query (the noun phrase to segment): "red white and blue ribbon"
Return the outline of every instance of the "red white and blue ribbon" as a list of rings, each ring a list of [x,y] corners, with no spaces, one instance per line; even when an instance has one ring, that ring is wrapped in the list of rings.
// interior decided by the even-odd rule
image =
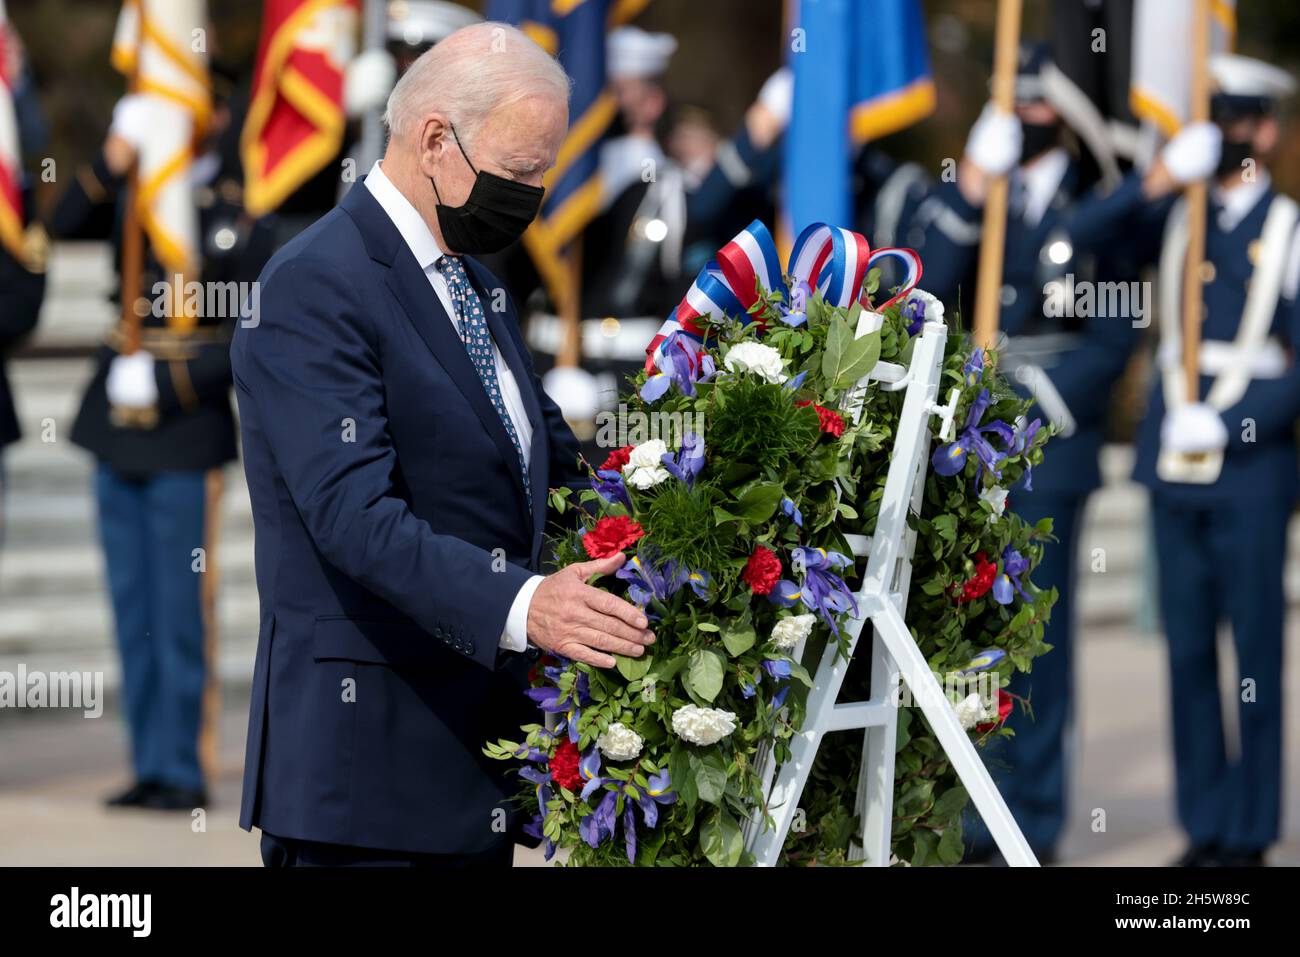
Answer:
[[[920,281],[921,258],[911,249],[889,248],[872,251],[865,237],[850,230],[819,223],[807,227],[796,240],[789,259],[788,276],[795,284],[802,282],[821,293],[828,303],[844,309],[857,300],[870,308],[882,309],[904,297]],[[687,293],[647,346],[647,369],[654,368],[661,344],[673,333],[697,346],[704,341],[705,327],[698,321],[706,316],[729,316],[750,322],[749,310],[761,297],[764,291],[776,291],[788,302],[789,295],[774,242],[766,227],[756,219],[722,249],[701,271]],[[905,278],[895,295],[880,307],[873,307],[862,286],[871,266],[887,259],[896,259],[905,267]]]

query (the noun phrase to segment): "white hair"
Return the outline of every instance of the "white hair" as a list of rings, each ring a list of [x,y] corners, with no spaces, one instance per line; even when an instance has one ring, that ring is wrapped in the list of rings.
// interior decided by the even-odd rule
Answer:
[[[418,124],[432,112],[443,112],[450,120],[463,144],[472,140],[486,117],[494,110],[534,96],[554,95],[568,101],[571,81],[557,61],[520,30],[506,23],[487,21],[460,28],[417,58],[400,78],[388,99],[383,119],[393,139],[416,133]]]

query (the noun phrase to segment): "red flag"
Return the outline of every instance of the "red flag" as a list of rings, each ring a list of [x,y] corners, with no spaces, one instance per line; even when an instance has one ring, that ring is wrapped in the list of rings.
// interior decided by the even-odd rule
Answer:
[[[345,122],[342,97],[344,67],[355,53],[360,0],[265,0],[262,32],[248,116],[240,139],[245,175],[245,208],[256,217],[268,213],[336,156],[342,144]]]
[[[3,3],[0,1],[0,243],[16,257],[21,258],[23,243],[23,221],[20,188],[21,164],[12,90],[17,78],[7,76],[9,52],[6,48],[9,38]]]

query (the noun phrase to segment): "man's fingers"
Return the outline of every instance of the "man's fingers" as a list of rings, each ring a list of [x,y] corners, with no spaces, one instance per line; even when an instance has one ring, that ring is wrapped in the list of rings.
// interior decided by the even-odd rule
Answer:
[[[578,640],[587,647],[610,653],[633,658],[641,657],[645,652],[645,646],[639,642],[617,637],[597,628],[582,627],[578,631]]]
[[[578,642],[574,641],[557,650],[567,658],[605,669],[616,667],[616,658]]]
[[[568,570],[574,573],[584,581],[595,575],[603,575],[610,574],[618,570],[626,562],[626,556],[620,552],[605,558],[576,564],[568,566]]]
[[[575,620],[577,624],[603,634],[608,634],[626,641],[641,645],[650,644],[651,633],[645,629],[637,628],[627,624],[619,619],[599,613],[592,609],[584,608],[575,613]]]
[[[587,606],[600,614],[617,619],[638,630],[646,629],[648,623],[645,614],[634,605],[607,592],[592,588],[584,594]]]

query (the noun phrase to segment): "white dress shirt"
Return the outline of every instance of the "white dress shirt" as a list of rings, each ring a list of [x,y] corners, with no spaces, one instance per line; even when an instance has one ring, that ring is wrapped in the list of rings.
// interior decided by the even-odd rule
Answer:
[[[396,227],[420,266],[447,315],[459,333],[458,321],[445,277],[435,266],[443,253],[419,212],[385,175],[378,160],[363,182]],[[497,377],[505,407],[520,442],[525,464],[529,464],[533,427],[523,403],[519,385],[494,340],[493,349]],[[527,646],[527,616],[532,596],[544,576],[535,575],[518,591],[508,615],[505,630],[499,641],[500,647],[521,653]]]

